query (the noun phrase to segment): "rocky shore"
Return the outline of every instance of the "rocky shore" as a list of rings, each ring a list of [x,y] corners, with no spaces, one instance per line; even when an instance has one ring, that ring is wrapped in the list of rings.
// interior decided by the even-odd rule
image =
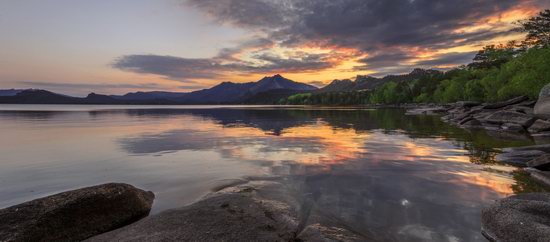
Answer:
[[[155,195],[127,184],[111,183],[69,191],[38,199],[0,210],[0,241],[197,241],[367,241],[378,240],[374,236],[356,231],[325,215],[312,201],[311,194],[305,194],[285,177],[267,177],[263,178],[249,178],[221,186],[198,202],[176,209],[168,210],[148,217]],[[446,105],[403,105],[411,115],[440,115],[443,121],[467,129],[481,129],[498,133],[499,137],[510,138],[534,137],[542,140],[539,145],[507,148],[497,156],[497,160],[524,169],[534,179],[550,187],[550,144],[545,144],[543,137],[550,137],[550,86],[543,89],[537,102],[524,97],[518,97],[499,103],[459,102]],[[516,195],[497,201],[482,211],[482,234],[491,241],[543,241],[550,237],[550,193],[533,193]]]
[[[144,191],[127,184],[107,184],[74,190],[35,200],[0,210],[0,241],[89,241],[93,242],[108,241],[361,241],[370,240],[367,235],[355,232],[325,218],[311,204],[310,198],[295,193],[296,189],[280,178],[249,178],[237,183],[226,185],[193,204],[146,217],[150,210],[154,196],[151,192]]]
[[[545,186],[550,187],[550,145],[547,140],[550,135],[550,85],[546,85],[541,91],[538,100],[534,101],[522,96],[498,103],[461,102],[445,105],[405,105],[408,114],[415,115],[421,114],[432,115],[442,115],[441,120],[466,129],[483,129],[489,132],[496,132],[500,138],[520,139],[528,137],[532,137],[541,144],[531,146],[506,148],[496,157],[497,161],[521,168],[529,174],[532,178]],[[532,193],[512,196],[498,201],[482,211],[482,233],[489,241],[547,241],[550,237],[550,193]]]

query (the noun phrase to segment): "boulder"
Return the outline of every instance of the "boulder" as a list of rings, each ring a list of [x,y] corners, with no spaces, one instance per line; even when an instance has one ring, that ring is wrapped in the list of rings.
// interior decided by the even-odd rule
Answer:
[[[522,194],[513,196],[499,200],[490,206],[482,210],[481,220],[482,226],[482,233],[489,241],[512,241],[516,242],[539,241],[547,241],[550,236],[550,193],[532,193],[530,194]]]
[[[540,170],[548,170],[549,167],[550,169],[550,154],[544,154],[527,162],[527,165],[530,167],[536,168]]]
[[[499,111],[492,114],[486,117],[483,121],[488,123],[501,125],[505,123],[512,123],[520,125],[524,127],[528,127],[532,125],[535,120],[533,116],[522,113],[512,111],[508,111],[504,110],[503,111]]]
[[[549,121],[538,119],[528,128],[528,131],[531,133],[537,133],[545,131],[550,131],[550,121]]]
[[[503,153],[499,154],[495,157],[497,161],[511,165],[521,167],[525,167],[527,162],[544,154],[545,154],[545,152],[537,150],[526,150],[522,151],[516,151]]]
[[[539,94],[539,96],[534,108],[534,114],[539,118],[546,119],[550,119],[550,84],[548,84],[542,88]]]
[[[34,200],[0,210],[0,241],[79,241],[120,227],[136,221],[148,215],[154,199],[154,193],[144,191],[127,184],[115,183],[109,183],[65,192]]]
[[[514,98],[501,102],[494,103],[485,105],[484,108],[485,109],[497,109],[502,108],[507,106],[516,104],[521,103],[528,100],[528,97],[524,96],[520,96],[515,98]]]

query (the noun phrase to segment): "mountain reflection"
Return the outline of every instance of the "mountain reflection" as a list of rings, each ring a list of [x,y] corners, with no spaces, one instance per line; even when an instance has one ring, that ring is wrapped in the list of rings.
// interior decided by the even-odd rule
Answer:
[[[533,144],[533,141],[523,136],[516,139],[501,139],[500,134],[493,134],[482,131],[468,131],[443,123],[435,116],[405,116],[403,110],[397,109],[375,110],[315,110],[293,109],[143,109],[141,110],[126,110],[126,115],[151,118],[188,117],[198,120],[182,123],[180,129],[172,129],[157,133],[149,133],[121,139],[120,143],[128,152],[138,154],[203,149],[233,148],[245,145],[249,147],[256,145],[259,154],[269,153],[269,157],[279,157],[274,153],[279,153],[281,157],[294,157],[289,155],[297,152],[323,154],[315,157],[301,157],[300,163],[333,163],[343,159],[358,158],[369,150],[364,143],[372,133],[388,134],[385,139],[394,135],[400,135],[412,139],[406,144],[409,158],[415,155],[426,158],[435,152],[431,146],[417,146],[415,139],[431,138],[449,142],[468,151],[468,153],[457,156],[446,155],[446,159],[465,160],[464,155],[473,163],[494,163],[495,148]],[[392,147],[383,142],[383,147]],[[102,111],[94,114],[101,115]],[[391,154],[400,154],[398,151]]]

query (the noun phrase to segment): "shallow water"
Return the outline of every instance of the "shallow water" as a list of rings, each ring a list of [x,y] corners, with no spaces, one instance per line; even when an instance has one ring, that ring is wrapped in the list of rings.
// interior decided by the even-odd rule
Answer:
[[[286,177],[305,193],[312,196],[316,206],[329,217],[355,231],[379,240],[394,241],[483,241],[480,231],[480,209],[495,200],[521,191],[510,173],[514,169],[494,163],[494,156],[499,148],[533,144],[528,137],[503,137],[481,131],[467,131],[447,125],[434,116],[406,116],[402,110],[323,109],[306,107],[232,106],[99,106],[47,105],[0,105],[0,208],[66,190],[108,182],[125,182],[156,193],[153,213],[191,203],[218,186],[246,176],[276,175]]]

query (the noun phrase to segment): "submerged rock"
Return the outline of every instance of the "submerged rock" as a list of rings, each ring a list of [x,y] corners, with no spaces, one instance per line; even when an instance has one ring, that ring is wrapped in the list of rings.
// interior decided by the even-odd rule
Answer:
[[[65,192],[27,202],[0,210],[0,241],[79,241],[120,227],[136,221],[148,215],[152,205],[154,197],[154,193],[144,191],[127,184],[115,183],[109,183]]]
[[[482,234],[491,241],[512,241],[516,242],[529,241],[547,241],[550,237],[550,193],[533,193],[531,194],[522,194],[509,197],[498,201],[482,211]]]

